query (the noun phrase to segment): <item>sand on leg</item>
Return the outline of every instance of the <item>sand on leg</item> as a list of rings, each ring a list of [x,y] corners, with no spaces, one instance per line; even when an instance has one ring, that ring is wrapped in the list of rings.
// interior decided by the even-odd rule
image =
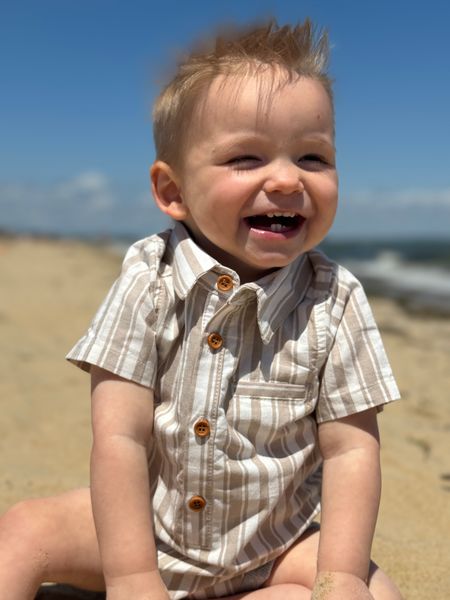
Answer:
[[[47,581],[70,584],[82,588],[98,591],[104,590],[104,584],[96,534],[92,513],[89,488],[71,491],[58,496],[24,501],[11,508],[0,520],[0,589],[8,589],[8,600],[33,600],[41,583]]]

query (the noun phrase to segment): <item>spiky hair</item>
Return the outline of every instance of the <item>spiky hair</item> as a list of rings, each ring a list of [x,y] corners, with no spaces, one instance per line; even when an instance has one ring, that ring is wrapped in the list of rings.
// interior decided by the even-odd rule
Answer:
[[[223,30],[214,38],[200,41],[189,54],[181,58],[176,72],[170,82],[165,86],[155,103],[153,113],[153,130],[157,158],[169,163],[176,164],[179,160],[194,109],[200,98],[204,96],[212,82],[221,75],[257,75],[269,68],[285,74],[285,79],[290,81],[295,77],[308,77],[321,81],[332,102],[332,92],[331,81],[327,73],[329,48],[327,32],[316,32],[310,20],[306,19],[302,24],[279,26],[274,20],[249,27],[229,27]]]

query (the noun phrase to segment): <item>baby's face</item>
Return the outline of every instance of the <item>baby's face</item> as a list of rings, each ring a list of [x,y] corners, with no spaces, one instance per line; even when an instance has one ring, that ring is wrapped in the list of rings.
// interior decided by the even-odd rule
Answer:
[[[180,196],[184,214],[177,214],[187,225],[197,243],[220,262],[236,271],[243,282],[254,280],[276,268],[285,266],[321,241],[332,225],[337,205],[338,186],[335,162],[333,111],[329,97],[320,82],[305,77],[284,85],[265,98],[261,96],[265,78],[275,76],[271,73],[263,76],[234,79],[229,86],[221,77],[213,83],[202,106],[194,116],[179,179]]]

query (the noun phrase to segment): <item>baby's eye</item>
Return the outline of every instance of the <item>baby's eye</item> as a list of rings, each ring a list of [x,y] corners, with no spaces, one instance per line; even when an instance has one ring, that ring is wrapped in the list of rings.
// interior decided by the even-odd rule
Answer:
[[[321,163],[326,164],[326,162],[325,158],[319,155],[315,154],[308,154],[303,156],[299,159],[301,163],[302,162]]]
[[[252,155],[241,155],[231,158],[233,159],[228,160],[226,164],[238,170],[243,170],[255,168],[261,163],[261,159],[256,156]]]
[[[323,168],[329,166],[329,162],[324,156],[316,154],[308,154],[299,158],[299,164],[305,168],[313,170]]]

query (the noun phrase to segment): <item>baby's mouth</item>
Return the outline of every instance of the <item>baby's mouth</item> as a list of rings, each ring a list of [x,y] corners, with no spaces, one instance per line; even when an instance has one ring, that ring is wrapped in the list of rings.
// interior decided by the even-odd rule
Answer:
[[[245,220],[250,228],[278,233],[283,233],[295,230],[300,226],[304,219],[300,215],[293,213],[268,213],[266,214],[256,215],[248,217]]]

